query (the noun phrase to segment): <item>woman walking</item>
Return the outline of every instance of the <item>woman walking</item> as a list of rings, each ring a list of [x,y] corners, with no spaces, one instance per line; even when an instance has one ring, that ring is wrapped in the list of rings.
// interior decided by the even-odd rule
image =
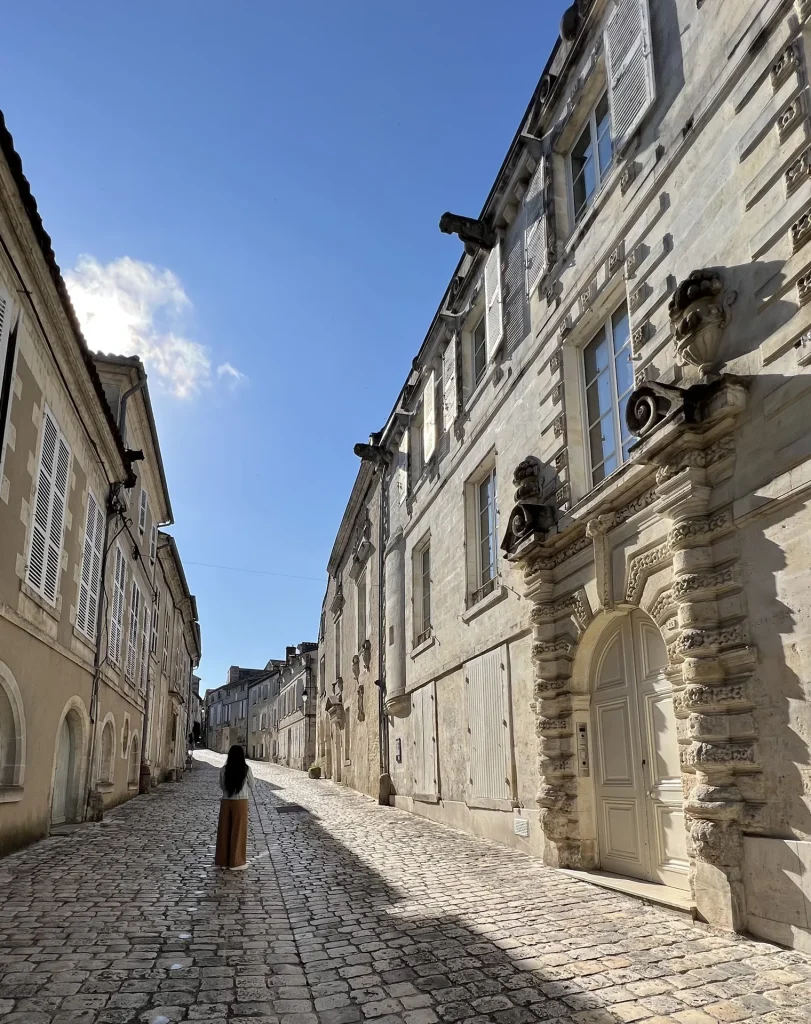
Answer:
[[[248,819],[248,798],[254,784],[252,772],[246,761],[242,745],[232,745],[229,751],[226,762],[219,774],[219,783],[222,794],[219,816],[215,858],[215,866],[234,870],[243,870],[247,867],[246,854]]]

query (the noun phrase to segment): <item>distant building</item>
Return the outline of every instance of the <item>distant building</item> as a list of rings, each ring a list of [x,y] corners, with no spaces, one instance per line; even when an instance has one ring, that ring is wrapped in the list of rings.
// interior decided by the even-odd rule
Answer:
[[[276,759],[278,763],[301,770],[307,770],[313,762],[315,753],[315,673],[318,645],[314,643],[302,643],[295,647],[287,647],[286,658],[279,676],[279,692],[277,701],[278,731],[278,751]]]

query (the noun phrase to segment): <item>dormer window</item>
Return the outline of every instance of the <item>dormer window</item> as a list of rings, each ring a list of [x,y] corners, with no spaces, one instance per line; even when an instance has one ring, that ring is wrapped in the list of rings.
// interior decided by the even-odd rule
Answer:
[[[570,167],[571,198],[575,221],[580,221],[593,196],[598,190],[605,179],[612,162],[613,155],[608,94],[604,92],[596,105],[590,112],[584,128],[571,151],[569,159]]]

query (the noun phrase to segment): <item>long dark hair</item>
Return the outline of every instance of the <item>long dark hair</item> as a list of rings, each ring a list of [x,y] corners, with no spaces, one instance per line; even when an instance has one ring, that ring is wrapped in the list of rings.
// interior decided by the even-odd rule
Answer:
[[[229,797],[233,797],[241,790],[247,776],[248,768],[245,757],[244,751],[241,745],[232,745],[229,750],[224,768],[224,788]]]

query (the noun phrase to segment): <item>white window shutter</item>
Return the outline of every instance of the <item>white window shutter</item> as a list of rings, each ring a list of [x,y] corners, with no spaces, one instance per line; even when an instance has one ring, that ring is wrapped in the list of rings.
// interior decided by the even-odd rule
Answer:
[[[78,595],[76,623],[78,629],[91,640],[95,640],[101,579],[101,563],[104,540],[104,514],[92,493],[88,493],[86,525]]]
[[[149,638],[150,616],[149,609],[146,601],[143,601],[141,631],[141,649],[140,654],[141,658],[140,669],[140,686],[142,690],[146,689],[147,684],[149,660],[148,656],[149,646]]]
[[[138,653],[138,637],[140,622],[140,591],[134,580],[132,584],[128,638],[127,654],[125,671],[127,677],[135,679]]]
[[[541,158],[528,186],[524,199],[525,215],[525,246],[526,290],[528,297],[533,294],[547,269],[547,250],[548,223],[545,205],[545,185],[546,169],[545,158]]]
[[[150,546],[150,560],[154,562],[156,558],[158,528],[157,524],[153,523],[151,531]]]
[[[9,302],[8,298],[4,293],[0,292],[0,379],[1,381],[5,367],[11,318]]]
[[[484,280],[486,311],[486,343],[488,360],[493,358],[503,338],[503,312],[502,289],[501,260],[501,242],[499,241],[489,253],[485,264],[484,275]]]
[[[431,371],[424,389],[423,402],[423,451],[426,462],[432,457],[436,446],[436,382],[435,373]]]
[[[139,529],[142,534],[145,531],[147,518],[148,498],[146,490],[142,486],[140,494],[139,509]]]
[[[458,410],[457,383],[457,335],[455,332],[443,351],[442,363],[443,415],[443,430],[448,431],[456,420]]]
[[[615,150],[621,151],[632,134],[636,131],[655,98],[655,85],[648,0],[618,0],[607,23],[604,34],[608,77],[613,140]]]
[[[401,504],[405,501],[408,489],[408,463],[409,441],[409,430],[406,429],[400,442],[397,458],[396,477],[398,497],[398,502]]]
[[[70,474],[71,451],[48,409],[44,413],[43,434],[34,500],[27,574],[27,583],[52,604],[56,604],[59,589],[62,549]]]
[[[123,614],[125,595],[126,564],[121,549],[117,545],[115,555],[113,587],[113,597],[110,626],[109,655],[111,662],[120,666],[122,646]]]

